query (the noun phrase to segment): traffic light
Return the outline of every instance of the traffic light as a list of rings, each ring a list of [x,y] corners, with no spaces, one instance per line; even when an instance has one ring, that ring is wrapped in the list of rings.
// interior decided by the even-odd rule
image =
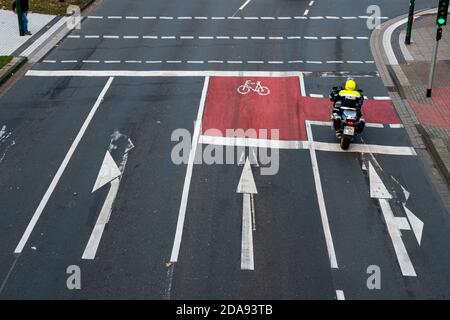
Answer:
[[[442,27],[440,27],[437,29],[436,40],[436,41],[440,41],[442,37],[442,31],[443,31]]]
[[[439,1],[437,17],[437,22],[438,26],[442,26],[446,25],[448,12],[449,4],[449,0],[441,0]]]

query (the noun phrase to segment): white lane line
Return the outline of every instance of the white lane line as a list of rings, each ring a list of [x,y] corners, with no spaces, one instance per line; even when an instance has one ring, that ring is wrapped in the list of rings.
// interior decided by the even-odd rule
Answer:
[[[78,35],[70,35],[66,38],[74,39],[78,39],[82,36]]]
[[[15,249],[14,253],[21,253],[29,238],[42,213],[65,170],[77,147],[88,127],[96,112],[103,100],[107,92],[111,85],[114,78],[110,77],[105,85],[98,98],[79,131],[55,175],[42,199],[33,215],[31,220],[28,225],[20,241]]]
[[[269,36],[268,38],[271,40],[282,40],[285,38],[281,36]]]
[[[346,61],[346,63],[351,64],[362,64],[365,62],[361,61]]]
[[[305,36],[302,38],[309,40],[316,40],[319,38],[316,36]]]
[[[246,0],[246,1],[243,5],[242,3],[241,7],[238,9],[242,11],[251,1],[252,0]]]
[[[89,16],[86,18],[91,19],[103,19],[103,16]]]
[[[345,298],[344,291],[342,290],[336,290],[336,294],[337,300],[346,300]]]
[[[260,17],[261,20],[275,20],[275,17]]]
[[[84,35],[85,39],[97,39],[101,37],[98,35],[85,35],[85,37]]]
[[[185,16],[183,17],[177,17],[178,20],[190,20],[193,18],[189,16]]]
[[[338,61],[328,61],[325,63],[330,64],[342,64],[345,62],[340,60]]]
[[[280,17],[277,17],[278,20],[289,20],[293,18],[291,17],[284,16]]]
[[[154,16],[145,16],[141,18],[144,20],[155,20],[158,18]]]
[[[183,62],[180,60],[169,60],[165,62],[168,64],[179,64]]]
[[[299,76],[299,77],[300,90],[301,96],[305,97],[306,95],[305,83],[304,79],[304,75],[302,72]]]
[[[306,61],[307,64],[322,64],[322,61]]]
[[[366,127],[375,128],[384,128],[384,124],[376,123],[366,123],[365,125]]]
[[[309,7],[313,6],[315,1],[313,0],[314,1],[310,1],[308,5],[309,6],[311,6]]]
[[[404,128],[404,125],[402,124],[390,124],[389,127],[392,128]]]
[[[62,60],[61,63],[76,63],[79,61],[75,60]]]
[[[201,16],[197,16],[195,17],[194,18],[194,19],[199,20],[208,20],[208,17]]]
[[[338,38],[335,36],[322,36],[321,39],[325,40],[329,40],[336,39]]]
[[[143,36],[143,39],[158,39],[158,36]]]
[[[246,40],[249,38],[246,36],[233,36],[233,39],[240,40]]]
[[[126,16],[125,19],[132,20],[138,20],[141,18],[137,16]]]
[[[103,62],[106,64],[120,64],[121,62],[121,60],[107,60]]]
[[[322,94],[311,94],[308,96],[315,98],[322,98],[325,96]]]
[[[174,18],[170,16],[160,16],[159,19],[162,20],[171,20]]]
[[[225,20],[225,17],[211,17],[212,20]]]
[[[313,17],[309,17],[310,20],[320,20],[325,18],[322,16],[315,16]]]
[[[139,60],[126,60],[125,63],[130,64],[140,64],[143,62]]]
[[[139,36],[123,36],[124,39],[139,39]]]
[[[100,61],[98,60],[82,60],[83,63],[91,64],[92,63],[100,63]]]
[[[228,36],[216,36],[216,39],[220,39],[221,40],[226,39],[230,39],[230,37]]]
[[[180,39],[184,40],[187,39],[194,39],[194,36],[180,36]]]
[[[241,64],[244,62],[242,61],[236,61],[230,60],[226,62],[229,64]]]
[[[342,19],[351,20],[357,19],[357,17],[353,16],[345,16],[343,17],[342,18]]]
[[[284,64],[284,61],[268,61],[268,64]]]
[[[327,16],[324,18],[332,20],[336,20],[340,19],[340,17],[334,16]]]
[[[264,36],[251,36],[251,39],[256,40],[264,40],[267,38]]]
[[[175,39],[177,38],[174,36],[162,36],[160,37],[162,40]]]
[[[297,39],[301,39],[301,36],[288,36],[287,38],[288,40]]]
[[[331,268],[338,269],[338,265],[331,232],[328,219],[326,206],[322,187],[315,146],[311,144],[310,149],[310,154],[315,184],[316,192],[322,223],[324,233],[325,237],[328,254],[330,261]],[[314,141],[312,131],[311,125],[309,121],[305,121],[308,139],[310,143]]]
[[[303,15],[306,16],[308,15],[309,11],[309,9],[306,9]]]
[[[150,60],[145,62],[148,64],[160,64],[163,62],[161,61]]]
[[[200,135],[201,125],[209,83],[209,76],[206,76],[205,79],[202,94],[200,101],[197,117],[195,124],[194,132],[191,149],[189,155],[188,163],[186,173],[183,189],[177,224],[173,247],[170,262],[177,262],[180,248],[186,213],[187,203],[189,195],[189,192],[193,169],[193,166]]]
[[[187,63],[190,64],[203,64],[204,62],[205,61],[192,60],[188,60]]]
[[[201,40],[213,40],[214,38],[214,36],[199,36],[198,38]]]
[[[120,16],[108,16],[108,19],[121,19],[124,17]]]
[[[388,96],[374,96],[373,99],[376,100],[381,100],[388,101],[392,99]]]
[[[244,17],[245,20],[257,20],[260,18],[258,17]]]
[[[56,63],[56,60],[43,60],[43,63]]]
[[[103,38],[106,39],[119,39],[119,36],[108,35],[104,35]]]
[[[264,61],[247,61],[248,64],[264,64]]]
[[[341,36],[340,39],[345,40],[352,40],[355,38],[352,36]]]
[[[208,60],[208,63],[213,64],[221,64],[225,62],[221,60],[220,60]]]
[[[303,73],[299,71],[233,71],[211,70],[194,70],[188,71],[184,70],[156,70],[152,71],[124,70],[28,70],[25,76],[50,77],[120,77],[195,77],[218,76],[227,76],[234,77],[238,76],[245,77],[283,77],[298,76]],[[183,61],[175,61],[180,63]],[[167,61],[168,63],[173,61]]]

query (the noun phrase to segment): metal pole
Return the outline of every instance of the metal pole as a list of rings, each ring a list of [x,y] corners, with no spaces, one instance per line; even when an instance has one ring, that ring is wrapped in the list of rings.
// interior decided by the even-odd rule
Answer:
[[[409,45],[411,43],[411,39],[412,27],[414,18],[415,0],[410,0],[409,10],[409,14],[408,19],[407,28],[405,40],[405,44]]]
[[[432,90],[434,77],[435,70],[437,57],[438,51],[439,42],[436,38],[435,44],[433,50],[433,54],[432,58],[431,67],[429,78],[428,86],[426,94],[426,97],[431,97]]]
[[[16,12],[18,17],[19,29],[20,36],[25,36],[24,26],[23,22],[22,11],[21,4],[21,0],[16,0]]]

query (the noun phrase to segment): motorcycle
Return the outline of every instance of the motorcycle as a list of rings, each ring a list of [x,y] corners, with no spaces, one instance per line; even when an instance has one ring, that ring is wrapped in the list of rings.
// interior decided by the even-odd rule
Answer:
[[[350,144],[358,134],[362,133],[365,126],[365,121],[359,114],[358,110],[355,108],[342,106],[340,101],[336,101],[333,107],[332,113],[333,127],[336,132],[336,136],[340,141],[340,145],[343,150],[347,150],[349,148]]]

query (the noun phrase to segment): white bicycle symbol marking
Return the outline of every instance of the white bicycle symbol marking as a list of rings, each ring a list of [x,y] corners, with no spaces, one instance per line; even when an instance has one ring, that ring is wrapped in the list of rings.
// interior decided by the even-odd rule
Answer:
[[[242,95],[246,95],[252,91],[257,93],[262,96],[265,96],[270,94],[270,90],[268,87],[264,86],[261,85],[261,81],[253,82],[250,80],[246,80],[245,84],[242,85],[237,88],[238,93]]]

